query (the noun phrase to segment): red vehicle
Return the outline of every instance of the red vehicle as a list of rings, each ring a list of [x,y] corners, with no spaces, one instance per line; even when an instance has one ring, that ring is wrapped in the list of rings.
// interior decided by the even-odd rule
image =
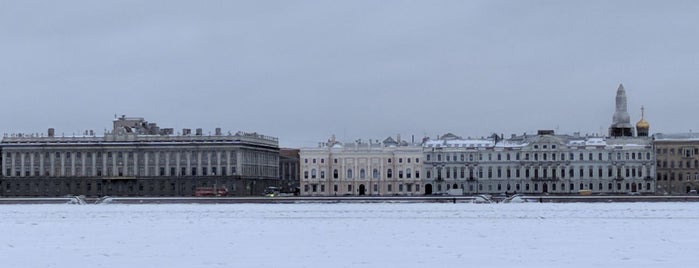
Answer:
[[[194,195],[198,197],[211,197],[215,196],[218,197],[223,196],[227,196],[228,192],[227,188],[225,187],[198,187],[195,189],[195,193]]]

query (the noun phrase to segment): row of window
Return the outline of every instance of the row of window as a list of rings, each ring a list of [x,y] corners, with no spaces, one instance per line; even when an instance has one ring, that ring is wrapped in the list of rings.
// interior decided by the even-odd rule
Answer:
[[[52,155],[56,158],[63,158],[61,157],[69,158],[74,157],[79,159],[84,156],[89,159],[90,159],[94,156],[98,158],[106,157],[110,158],[115,157],[119,160],[126,158],[130,158],[132,159],[137,156],[141,159],[148,157],[151,161],[157,157],[164,160],[169,155],[170,159],[174,160],[178,156],[182,159],[190,158],[195,160],[199,154],[204,158],[210,157],[213,160],[217,160],[219,155],[221,155],[222,159],[226,158],[227,154],[230,153],[231,157],[235,157],[235,152],[223,151],[203,151],[201,152],[172,152],[168,153],[164,152],[103,152],[72,152],[50,152],[40,153],[36,152],[32,153],[21,153],[17,152],[13,153],[6,153],[6,161],[10,161],[10,159],[20,160],[23,155],[26,161],[32,157],[38,160],[42,155],[44,159],[50,159]]]
[[[405,178],[409,179],[413,178],[420,179],[420,171],[418,170],[413,171],[412,169],[408,168],[404,170],[398,170],[397,178],[401,179]],[[310,169],[310,178],[313,179],[319,178],[321,179],[325,179],[325,171],[320,169],[319,173],[316,169]],[[353,179],[355,174],[352,168],[346,169],[345,178],[348,179]],[[372,179],[380,179],[380,173],[378,169],[373,169],[372,174]],[[366,179],[367,175],[365,169],[360,169],[358,179]],[[393,170],[389,168],[386,171],[386,178],[393,178]],[[334,168],[332,176],[335,180],[339,178],[339,170]],[[304,179],[309,179],[309,171],[305,170],[303,175]]]
[[[603,153],[587,153],[587,159],[584,153],[577,154],[577,159],[575,153],[558,153],[514,153],[514,160],[519,161],[521,157],[522,160],[547,161],[566,161],[566,155],[568,155],[568,159],[572,161],[578,160],[582,161],[625,160],[644,160],[642,152],[627,152],[623,154],[619,151],[613,159],[614,153],[608,153],[606,159],[603,158]],[[479,153],[461,154],[443,154],[438,153],[436,154],[428,153],[426,156],[426,161],[432,161],[433,158],[438,162],[444,161],[449,162],[451,161],[456,162],[458,161],[463,162],[467,161],[471,162],[476,160],[480,161],[484,161],[484,154]],[[508,153],[502,154],[501,153],[495,154],[496,155],[489,153],[485,155],[488,161],[493,161],[494,157],[496,161],[512,161],[512,155]],[[646,151],[645,160],[651,160],[651,154]]]
[[[147,184],[143,183],[129,183],[125,185],[121,184],[113,185],[108,183],[104,188],[102,183],[95,183],[93,188],[93,183],[87,182],[84,189],[89,192],[94,190],[99,191],[103,190],[120,192],[125,191],[132,192],[136,190],[141,191],[147,190],[147,191],[152,192],[157,189],[162,192],[167,191],[174,192],[176,189],[176,184],[172,183],[166,184],[165,182],[155,183],[152,182]],[[64,182],[66,183],[56,182],[52,185],[46,181],[41,185],[37,182],[32,185],[28,182],[23,184],[17,183],[14,184],[10,183],[5,184],[5,192],[22,191],[26,192],[31,191],[38,192],[42,191],[47,193],[51,191],[60,192],[65,190],[76,191],[84,190],[81,182]],[[234,183],[228,186],[229,191],[233,192],[237,189]],[[191,192],[195,192],[196,185],[190,186]],[[186,185],[183,181],[180,186],[183,190]],[[206,182],[202,185],[206,186]]]
[[[473,185],[475,184],[469,184],[468,191],[474,192],[476,188],[480,191],[484,191],[486,189],[491,192],[496,191],[500,192],[505,191],[522,191],[522,188],[525,191],[541,191],[545,192],[566,191],[592,190],[601,191],[620,191],[622,190],[631,191],[635,185],[635,190],[640,191],[646,190],[651,192],[653,189],[651,183],[646,183],[644,188],[642,183],[638,183],[634,185],[634,183],[616,183],[616,187],[614,187],[614,183],[607,183],[605,188],[603,183],[598,183],[595,189],[595,184],[591,183],[587,184],[581,183],[577,184],[573,183],[568,184],[564,183],[556,184],[558,183],[543,183],[541,188],[537,182],[532,184],[526,183],[521,187],[520,184],[508,184],[503,185],[498,183],[497,185],[488,184],[487,187],[483,184]],[[457,184],[446,184],[446,190],[455,189],[459,189]],[[443,188],[441,184],[436,184],[436,191],[441,192]],[[461,189],[465,189],[463,184],[461,184]]]
[[[429,144],[428,147],[435,147],[439,148],[444,147],[451,147],[456,148],[460,147],[464,148],[487,147],[491,147],[494,145],[491,143],[459,143],[457,144],[449,143],[445,145],[447,146],[443,146],[440,144]],[[547,144],[542,144],[541,148],[545,150],[550,148],[555,150],[558,146],[554,144],[549,145]],[[540,147],[539,145],[534,145],[533,148],[535,149],[539,149]]]
[[[462,178],[460,179],[470,178],[484,178],[484,168],[480,167],[474,170],[474,168],[456,167],[446,167],[442,169],[429,169],[425,172],[428,179],[432,178],[432,172],[436,173],[435,178],[439,179]],[[576,176],[576,169],[572,167],[568,169],[564,168],[559,169],[555,168],[551,169],[549,174],[549,168],[543,168],[540,173],[540,168],[524,168],[524,178],[530,178],[532,174],[534,178],[559,178],[566,178],[566,174],[572,178]],[[508,168],[504,169],[499,166],[496,170],[492,167],[488,167],[486,171],[487,173],[487,178],[503,178],[503,174],[505,178],[520,178],[522,174],[521,169],[513,168],[515,169]],[[625,177],[644,177],[643,167],[627,167],[625,168],[616,168],[616,176],[621,176],[625,173]],[[587,177],[591,178],[595,177],[595,169],[590,166],[587,170]],[[581,178],[585,178],[585,168],[581,167],[577,169],[577,176]],[[607,167],[607,177],[610,178],[614,177],[614,167]],[[597,178],[602,178],[604,175],[604,169],[600,166],[597,170]],[[647,175],[650,171],[650,167],[645,167],[645,172]]]
[[[417,158],[405,158],[406,163],[411,163],[411,161],[414,161],[415,163],[419,163],[421,159]],[[312,158],[311,161],[312,164],[316,164],[318,159]],[[319,161],[322,165],[323,164],[325,163],[324,158],[320,158]],[[404,159],[404,158],[398,158],[398,163],[403,163]],[[309,163],[309,159],[308,158],[304,158],[304,163],[307,164]],[[388,158],[387,161],[388,163],[392,163],[392,158]],[[334,159],[333,159],[335,164],[337,164],[338,163],[338,159],[336,158]]]
[[[418,184],[413,185],[411,184],[398,184],[398,192],[420,192],[420,185]],[[325,185],[321,184],[322,185],[312,184],[305,184],[304,187],[304,192],[314,192],[312,193],[319,192],[324,193],[326,189]],[[386,184],[386,192],[393,192],[393,184]],[[379,193],[379,184],[373,184],[373,193]],[[349,192],[353,192],[353,184],[347,184],[346,191]],[[336,183],[333,187],[333,192],[339,192],[339,187]],[[361,194],[368,194],[366,189],[362,190],[361,188],[363,185],[356,191],[365,191]]]
[[[132,167],[124,168],[120,166],[116,168],[109,166],[105,170],[101,166],[94,168],[90,168],[74,167],[67,166],[65,167],[57,167],[53,169],[46,167],[42,171],[36,166],[33,170],[25,168],[24,172],[16,168],[14,175],[11,168],[7,168],[4,175],[9,177],[14,176],[18,177],[45,176],[49,177],[74,176],[112,176],[116,177],[127,176],[213,176],[228,176],[228,171],[227,167],[192,167],[189,169],[186,167],[179,168],[179,173],[177,167],[170,167],[169,170],[164,167],[160,167],[156,170],[153,166],[146,169],[142,168],[135,169]],[[231,174],[236,174],[236,167],[230,167]]]
[[[688,172],[683,175],[682,173],[678,173],[670,172],[669,174],[667,173],[658,173],[657,175],[657,179],[667,181],[668,179],[672,181],[677,179],[678,181],[682,181],[683,179],[688,181],[693,179],[695,180],[699,180],[699,172],[695,172],[694,174]]]
[[[686,167],[687,168],[699,168],[699,160],[695,160],[693,161],[694,165],[692,167],[692,160],[687,160],[686,162],[684,161],[677,161],[677,165],[678,168],[682,168]],[[657,162],[657,166],[660,167],[667,168],[668,166],[668,162],[667,160],[663,160],[663,161],[658,160]],[[669,167],[671,168],[675,168],[675,164],[676,162],[672,159],[669,163],[670,163]],[[686,165],[683,166],[684,162]]]
[[[699,154],[699,148],[687,147],[685,148],[681,148],[677,149],[677,154],[682,156],[683,157],[692,157],[695,155]],[[673,148],[659,148],[655,150],[658,155],[663,155],[667,154],[671,155],[675,155],[675,149]]]
[[[546,192],[590,190],[599,191],[634,191],[653,191],[652,183],[646,183],[644,188],[644,183],[606,183],[606,189],[604,183],[595,184],[591,183],[586,184],[582,183],[577,184],[573,183],[545,183],[541,184],[537,183],[515,184],[499,184],[494,185],[490,184],[486,185],[482,184],[475,185],[470,183],[468,186],[468,191],[473,192],[477,189],[482,192],[486,189],[491,192],[496,191],[500,192],[505,191],[509,192],[513,191],[515,192],[524,190],[525,192],[534,191],[541,191]],[[324,184],[307,184],[304,187],[304,192],[308,192],[317,193],[315,192],[326,193],[326,188]],[[414,192],[420,192],[420,184],[413,185],[409,184],[399,184],[398,188],[398,192]],[[455,189],[459,189],[459,185],[455,184],[446,184],[446,190]],[[354,189],[352,184],[347,184],[346,191],[352,193]],[[393,184],[387,184],[386,187],[387,192],[393,192]],[[379,190],[378,184],[373,184],[373,192],[378,194]],[[440,192],[444,189],[441,184],[436,184],[436,191]],[[361,184],[360,189],[355,189],[362,194],[366,194],[367,189],[363,189]],[[336,183],[331,191],[337,193],[340,189]],[[460,189],[465,189],[462,183]]]

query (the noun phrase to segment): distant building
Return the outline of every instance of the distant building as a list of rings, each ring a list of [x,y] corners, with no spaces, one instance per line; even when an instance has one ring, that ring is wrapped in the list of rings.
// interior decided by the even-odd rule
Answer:
[[[113,130],[97,137],[92,130],[81,136],[57,137],[51,128],[46,135],[13,135],[4,137],[0,143],[2,172],[0,183],[0,196],[52,196],[75,195],[98,196],[193,196],[197,187],[226,187],[230,195],[261,195],[266,187],[279,185],[279,152],[278,139],[254,133],[223,134],[219,128],[211,135],[204,135],[202,129],[196,129],[193,134],[190,129],[183,129],[181,134],[175,135],[173,129],[162,129],[153,123],[149,123],[142,118],[128,118],[123,116],[114,120]]]
[[[299,149],[280,148],[279,166],[280,182],[281,191],[289,193],[293,192],[297,192],[299,186],[300,178],[300,172]]]
[[[684,133],[670,134],[660,133],[654,135],[654,142],[657,158],[657,168],[658,194],[685,194],[693,190],[699,190],[699,133]]]
[[[306,196],[387,196],[400,195],[405,196],[422,194],[421,176],[423,159],[421,146],[413,143],[389,137],[382,142],[358,140],[352,143],[338,143],[333,136],[328,142],[322,143],[316,148],[304,148],[300,150],[301,170],[301,195]]]
[[[654,156],[650,138],[607,139],[603,137],[582,137],[578,135],[557,135],[552,131],[540,131],[537,135],[512,136],[509,140],[495,135],[486,139],[464,139],[452,134],[447,134],[436,140],[429,140],[424,143],[424,160],[425,176],[423,180],[425,194],[458,190],[466,194],[493,194],[520,193],[539,194],[543,193],[562,194],[576,194],[582,190],[589,190],[595,193],[627,193],[632,192],[651,193],[655,191],[655,176]]]
[[[615,112],[613,116],[613,121],[610,127],[609,132],[609,136],[614,137],[630,137],[634,136],[633,128],[630,122],[630,116],[627,109],[627,102],[626,91],[621,83],[617,89],[616,98]]]

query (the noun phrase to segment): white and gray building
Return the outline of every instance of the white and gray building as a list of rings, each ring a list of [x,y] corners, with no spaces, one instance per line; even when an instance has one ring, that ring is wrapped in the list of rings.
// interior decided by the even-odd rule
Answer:
[[[334,137],[314,148],[301,148],[300,153],[301,178],[300,183],[300,195],[305,196],[390,196],[398,195],[403,196],[419,195],[423,193],[422,182],[422,170],[423,160],[422,147],[418,144],[401,140],[399,135],[396,139],[390,137],[381,142],[374,140],[365,141],[359,140],[349,143],[343,143],[336,141]]]
[[[509,140],[495,134],[491,138],[465,139],[452,134],[446,134],[435,140],[429,140],[424,143],[424,174],[423,183],[426,194],[449,192],[453,194],[455,189],[464,194],[497,194],[518,193],[539,194],[543,193],[560,194],[578,193],[582,190],[588,190],[594,193],[653,193],[655,189],[655,156],[650,138],[646,137],[605,138],[596,136],[557,135],[550,131],[540,131],[535,135],[512,136]]]
[[[122,116],[113,121],[114,129],[100,137],[92,131],[88,131],[79,136],[56,136],[53,129],[49,129],[47,135],[27,134],[6,135],[0,144],[0,161],[1,165],[0,196],[57,196],[68,195],[105,196],[193,196],[196,187],[226,187],[231,195],[261,195],[266,187],[279,185],[279,148],[277,138],[251,133],[223,134],[219,128],[213,133],[204,134],[200,128],[193,133],[190,129],[183,129],[181,133],[175,134],[172,128],[159,128],[155,123],[149,123],[142,118],[129,118]]]

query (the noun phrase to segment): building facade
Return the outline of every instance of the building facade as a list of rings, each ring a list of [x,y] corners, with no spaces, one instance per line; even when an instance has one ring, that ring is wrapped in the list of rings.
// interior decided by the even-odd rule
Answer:
[[[214,135],[203,135],[200,128],[193,133],[188,129],[183,129],[182,134],[174,135],[172,129],[160,129],[155,123],[149,123],[142,118],[128,118],[123,116],[114,120],[114,129],[100,137],[91,132],[79,137],[57,137],[51,128],[46,136],[26,135],[5,136],[0,144],[2,170],[0,182],[0,196],[52,196],[75,195],[98,196],[112,195],[117,196],[192,196],[197,187],[226,187],[230,195],[261,195],[266,187],[279,185],[279,152],[278,139],[254,133],[222,134],[218,128]]]
[[[305,148],[300,150],[301,172],[300,195],[305,196],[392,196],[396,195],[407,196],[422,194],[421,176],[423,159],[422,158],[422,148],[418,145],[397,139],[388,138],[382,142],[374,141],[365,142],[358,140],[353,143],[342,143],[335,141],[334,137],[325,143],[321,143],[317,148]]]
[[[699,190],[699,133],[688,133],[666,134],[660,133],[654,135],[654,144],[657,157],[657,168],[658,194],[686,194],[693,190]]]
[[[425,175],[423,182],[426,194],[449,191],[453,193],[455,188],[464,194],[512,194],[516,193],[537,194],[547,193],[556,194],[576,194],[583,190],[588,190],[594,193],[653,193],[655,189],[655,160],[650,138],[626,138],[622,139],[557,135],[550,131],[541,131],[536,135],[513,136],[509,140],[495,135],[487,139],[464,139],[452,134],[445,135],[436,140],[429,140],[424,143],[424,160]]]

